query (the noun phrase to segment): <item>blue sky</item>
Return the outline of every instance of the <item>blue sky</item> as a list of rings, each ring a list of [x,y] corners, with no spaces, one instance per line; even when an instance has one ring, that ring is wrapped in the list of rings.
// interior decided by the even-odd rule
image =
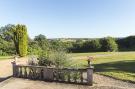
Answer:
[[[43,34],[47,36],[49,38],[55,38],[68,37],[73,38],[71,37],[78,38],[82,38],[86,37],[93,38],[110,36],[117,37],[122,37],[130,35],[135,35],[135,0],[0,0],[0,26],[3,26],[7,24],[23,24],[27,25],[29,35],[33,38],[35,36],[39,34]]]

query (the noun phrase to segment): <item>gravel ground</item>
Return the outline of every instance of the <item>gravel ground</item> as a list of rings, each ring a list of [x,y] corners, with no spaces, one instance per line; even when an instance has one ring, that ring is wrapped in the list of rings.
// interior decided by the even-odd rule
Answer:
[[[118,80],[108,77],[96,74],[94,74],[94,83],[95,81],[96,85],[101,86],[111,86],[120,87],[128,89],[132,88],[135,89],[135,84],[133,83],[126,82],[119,80]]]
[[[0,60],[0,78],[4,78],[12,75],[12,67],[11,62],[15,61],[12,59],[8,59],[6,60]],[[17,64],[26,64],[27,63],[27,59],[26,61],[27,58],[21,58],[17,60]]]
[[[24,79],[14,78],[10,78],[0,83],[0,89],[135,89],[135,84],[121,81],[122,80],[118,80],[108,77],[96,74],[94,74],[94,85],[92,86],[75,85],[70,84],[58,83],[50,82],[52,83],[48,82],[40,81],[35,81]],[[12,75],[12,67],[11,62],[14,60],[10,59],[12,60],[4,60],[0,61],[0,80],[1,80],[11,75]],[[18,64],[26,64],[27,60],[24,60],[27,58],[22,58],[17,61]]]
[[[99,85],[89,86],[78,85],[68,84],[59,83],[49,82],[39,81],[35,81],[24,79],[15,78],[11,78],[5,81],[0,84],[0,89],[131,89],[129,88],[123,88],[111,86],[100,86],[102,85],[98,86]]]
[[[11,62],[15,61],[12,59],[8,59],[6,60],[0,60],[0,82],[6,79],[10,76],[12,75],[12,66]],[[17,60],[17,64],[26,64],[27,62],[27,60],[25,60],[29,58],[27,58],[21,58]]]

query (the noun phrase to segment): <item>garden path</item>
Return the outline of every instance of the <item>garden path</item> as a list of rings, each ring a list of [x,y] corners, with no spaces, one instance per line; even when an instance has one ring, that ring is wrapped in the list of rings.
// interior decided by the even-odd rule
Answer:
[[[15,61],[11,58],[11,59],[0,60],[0,81],[2,81],[8,78],[12,75],[12,67],[11,62]],[[26,64],[27,61],[25,60],[28,58],[19,58],[17,61],[18,64]]]

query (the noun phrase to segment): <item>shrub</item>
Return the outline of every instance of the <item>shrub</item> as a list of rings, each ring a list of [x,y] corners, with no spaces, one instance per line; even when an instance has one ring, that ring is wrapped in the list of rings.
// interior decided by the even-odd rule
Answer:
[[[36,41],[38,45],[42,50],[47,51],[49,47],[49,44],[47,38],[43,35],[41,34],[37,36],[34,38],[34,41]]]
[[[38,64],[41,66],[47,66],[59,68],[66,67],[69,65],[69,57],[66,52],[67,51],[61,50],[56,50],[58,51],[54,50],[56,51],[44,52],[42,51],[38,58],[38,62],[39,60]]]
[[[28,64],[29,65],[38,65],[38,61],[36,56],[32,55],[30,57],[29,55]]]
[[[42,49],[38,46],[37,42],[33,41],[31,42],[29,42],[28,49],[28,54],[31,55],[39,55],[42,51]]]
[[[49,60],[51,60],[53,64],[54,67],[59,68],[65,67],[69,66],[69,57],[66,52],[67,51],[62,50],[58,50],[56,51],[52,51],[50,55],[49,56]]]
[[[2,51],[1,49],[0,52],[0,56],[7,56],[8,54],[7,53]]]
[[[50,60],[49,59],[48,53],[43,51],[42,51],[39,56],[38,59],[38,65],[43,66],[51,66],[52,65],[52,61]]]

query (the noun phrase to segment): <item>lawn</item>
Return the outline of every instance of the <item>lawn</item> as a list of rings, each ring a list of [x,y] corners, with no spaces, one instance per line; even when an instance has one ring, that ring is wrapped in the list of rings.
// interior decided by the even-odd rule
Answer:
[[[4,60],[13,58],[13,56],[0,56],[0,60]]]
[[[112,77],[118,79],[124,80],[126,81],[135,82],[135,52],[96,52],[94,53],[75,53],[69,54],[74,57],[73,58],[76,64],[77,63],[79,65],[86,65],[87,63],[86,58],[87,60],[87,56],[92,56],[96,59],[93,62],[95,68],[94,69],[95,73],[96,73]]]

